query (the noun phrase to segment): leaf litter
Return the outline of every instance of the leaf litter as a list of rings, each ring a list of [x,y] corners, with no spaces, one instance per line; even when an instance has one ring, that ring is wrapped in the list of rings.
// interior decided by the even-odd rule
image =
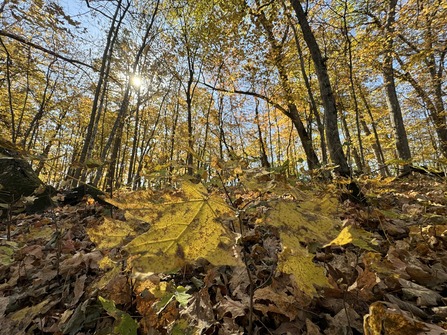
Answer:
[[[372,206],[364,207],[348,202],[337,204],[333,192],[315,184],[310,191],[308,185],[285,186],[279,183],[269,183],[268,189],[262,189],[256,183],[245,188],[228,189],[235,209],[226,204],[223,193],[207,191],[202,185],[187,184],[174,191],[129,193],[112,201],[113,209],[90,201],[71,206],[58,207],[41,214],[14,216],[11,223],[12,240],[0,239],[0,334],[247,334],[250,328],[252,334],[368,334],[447,334],[447,218],[445,182],[426,176],[413,176],[400,180],[364,180],[362,186]]]

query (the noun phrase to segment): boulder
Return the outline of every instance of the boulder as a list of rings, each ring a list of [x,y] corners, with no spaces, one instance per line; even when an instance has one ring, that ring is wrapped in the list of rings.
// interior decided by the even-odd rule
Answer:
[[[33,170],[30,164],[26,159],[25,155],[11,143],[1,138],[0,139],[0,209],[5,213],[7,208],[11,208],[15,212],[24,210],[29,213],[42,211],[52,205],[51,194],[52,196],[54,188],[47,186],[41,181]]]

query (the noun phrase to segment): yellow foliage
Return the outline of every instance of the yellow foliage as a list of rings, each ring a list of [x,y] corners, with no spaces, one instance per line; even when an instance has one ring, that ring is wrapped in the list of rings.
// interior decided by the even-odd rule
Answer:
[[[343,229],[336,238],[325,246],[336,245],[342,246],[351,243],[356,246],[366,250],[374,251],[374,249],[369,245],[374,244],[374,238],[372,234],[362,229],[356,228],[352,226],[348,226]]]
[[[234,256],[233,249],[235,236],[224,228],[216,219],[221,215],[232,211],[220,198],[207,195],[206,190],[202,185],[197,185],[184,181],[182,190],[184,191],[182,200],[154,205],[158,209],[159,214],[150,230],[131,241],[125,248],[129,253],[140,256],[132,262],[132,266],[139,272],[163,272],[175,270],[188,263],[203,258],[215,265],[236,265],[240,263]]]
[[[410,313],[402,311],[398,306],[385,302],[378,301],[372,304],[369,309],[369,314],[365,315],[364,320],[364,331],[365,335],[399,335],[401,334],[412,335],[427,334],[425,335],[445,334],[445,329],[442,328],[435,325],[422,322],[414,318]]]
[[[126,210],[126,222],[108,219],[101,226],[88,231],[91,238],[100,248],[108,248],[119,245],[125,244],[123,248],[131,254],[130,265],[134,270],[141,272],[153,272],[157,273],[174,271],[187,264],[202,258],[215,265],[240,265],[240,260],[235,257],[234,248],[236,236],[221,225],[217,220],[221,215],[231,213],[231,209],[219,196],[209,195],[205,186],[187,181],[183,181],[181,191],[156,197],[149,191],[140,191],[121,197],[119,201],[109,201],[114,205]],[[150,229],[146,229],[136,237],[137,233],[144,224],[150,225]]]
[[[314,295],[316,292],[314,285],[319,286],[326,286],[328,283],[323,268],[312,262],[313,256],[309,249],[312,249],[315,244],[322,244],[334,237],[335,233],[334,226],[338,223],[338,219],[332,217],[336,210],[336,202],[328,196],[319,198],[310,192],[302,192],[299,194],[300,200],[298,203],[289,201],[279,201],[269,213],[268,224],[279,228],[281,241],[283,246],[283,250],[279,256],[279,261],[278,268],[285,273],[292,274],[296,282],[301,290],[308,295]],[[307,249],[301,245],[308,245]],[[296,192],[295,196],[299,196]]]
[[[98,248],[103,249],[111,248],[121,244],[126,238],[135,234],[134,230],[130,227],[128,222],[120,221],[107,218],[104,218],[104,222],[101,226],[93,228],[87,229],[87,231],[92,242],[96,244]]]

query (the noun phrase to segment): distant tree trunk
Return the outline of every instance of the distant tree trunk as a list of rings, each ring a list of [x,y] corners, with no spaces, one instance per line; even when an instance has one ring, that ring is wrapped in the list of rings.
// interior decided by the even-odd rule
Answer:
[[[400,105],[397,95],[393,65],[393,55],[394,27],[396,11],[397,0],[389,0],[388,4],[387,19],[384,27],[386,35],[385,50],[385,54],[382,68],[385,84],[387,102],[390,113],[398,156],[399,159],[404,161],[403,172],[405,173],[410,171],[410,166],[411,154]]]
[[[7,88],[8,96],[8,107],[10,115],[11,125],[11,135],[12,141],[15,145],[16,142],[17,136],[15,121],[15,114],[13,106],[12,84],[11,83],[11,72],[10,68],[12,63],[11,57],[8,49],[4,43],[2,38],[0,38],[0,43],[2,46],[6,54],[6,71],[5,76]],[[2,8],[3,8],[6,2],[3,2]]]
[[[135,172],[136,161],[137,153],[137,148],[140,141],[140,112],[141,98],[141,94],[140,89],[138,89],[137,96],[137,102],[135,112],[135,122],[133,132],[132,150],[129,163],[129,167],[127,179],[127,185],[130,186],[132,185]]]
[[[309,135],[302,121],[293,97],[292,90],[287,72],[283,62],[283,48],[282,44],[278,43],[274,36],[272,23],[267,19],[263,11],[260,11],[255,14],[267,35],[267,39],[270,45],[273,55],[274,64],[278,71],[280,83],[287,103],[288,111],[286,114],[292,121],[297,131],[303,146],[306,156],[309,170],[313,170],[320,167],[320,163],[313,147],[312,139]]]
[[[46,111],[48,102],[51,98],[53,94],[57,84],[57,79],[51,84],[50,75],[51,77],[51,69],[57,60],[58,59],[53,59],[48,66],[45,76],[45,85],[37,113],[34,116],[28,128],[25,132],[24,136],[22,140],[22,147],[28,150],[32,147],[33,140],[35,132],[38,128],[39,123],[44,115]]]
[[[124,123],[126,115],[127,115],[130,101],[132,85],[131,81],[133,76],[136,75],[138,66],[143,55],[144,50],[147,46],[149,35],[156,17],[160,0],[157,0],[151,19],[147,25],[143,39],[139,49],[138,50],[132,65],[132,71],[127,80],[125,92],[114,126],[117,131],[110,134],[110,137],[115,139],[114,140],[110,158],[110,164],[106,179],[108,187],[112,195],[112,193],[114,186],[118,186],[120,183],[115,172],[118,162],[118,154],[122,141],[122,136],[124,128]]]
[[[104,49],[100,68],[98,81],[96,85],[92,108],[86,134],[84,139],[84,143],[80,155],[79,160],[80,166],[76,168],[72,177],[73,186],[76,186],[79,182],[83,169],[82,165],[91,154],[94,144],[98,123],[96,122],[100,117],[100,111],[99,104],[101,100],[101,94],[103,91],[104,85],[106,85],[108,78],[108,72],[107,70],[110,66],[111,58],[119,29],[123,19],[130,6],[130,2],[129,1],[120,18],[118,18],[121,8],[122,0],[118,0],[108,33],[107,38],[106,45]]]
[[[344,132],[345,142],[346,142],[348,146],[347,153],[348,158],[350,157],[351,151],[357,169],[362,172],[362,163],[356,147],[353,143],[349,128],[345,117],[343,113],[340,113],[340,117]],[[351,168],[352,170],[352,165]]]
[[[154,147],[153,142],[154,137],[161,117],[164,106],[165,101],[169,93],[169,89],[168,91],[164,96],[160,104],[156,119],[150,123],[151,129],[148,134],[149,125],[149,121],[147,121],[144,127],[144,131],[142,135],[141,134],[142,141],[140,157],[138,161],[138,165],[135,172],[132,177],[132,189],[136,190],[141,179],[141,175],[143,167],[144,157],[148,155],[153,148]]]
[[[358,83],[358,89],[360,97],[371,120],[371,125],[373,132],[375,141],[373,145],[373,149],[377,160],[380,173],[382,177],[386,177],[391,175],[388,167],[386,164],[385,158],[378,134],[376,126],[376,122],[374,118],[368,102],[362,89]],[[365,120],[362,120],[364,130],[366,135],[369,136],[369,130]]]
[[[348,58],[349,79],[355,114],[356,126],[357,139],[359,151],[358,154],[359,161],[355,163],[358,163],[357,168],[359,172],[363,172],[365,165],[364,153],[363,144],[361,133],[361,118],[358,101],[355,84],[354,77],[353,65],[352,48],[352,44],[347,19],[348,3],[346,0],[344,3],[343,20],[343,33],[345,37],[346,41],[346,51]]]
[[[175,143],[176,137],[177,127],[179,115],[180,103],[179,98],[180,100],[180,85],[178,90],[176,106],[174,112],[173,121],[171,129],[170,137],[169,150],[169,163],[170,161],[169,173],[170,179],[172,176],[174,171],[174,167],[173,162],[174,164]]]
[[[184,32],[185,45],[187,53],[188,73],[188,80],[186,85],[185,90],[187,109],[187,114],[188,148],[186,160],[187,167],[187,171],[188,175],[193,175],[194,171],[194,157],[193,153],[194,149],[194,140],[193,117],[193,109],[192,102],[194,95],[194,93],[198,83],[198,78],[201,72],[201,67],[197,75],[197,79],[195,78],[197,50],[191,50],[191,46],[189,44],[188,36],[185,27]]]
[[[42,159],[35,170],[36,174],[39,175],[43,168],[45,164],[45,159],[47,158],[52,146],[58,135],[60,130],[61,129],[63,125],[63,121],[68,112],[68,109],[64,109],[61,113],[55,129],[53,134],[51,138],[50,138],[41,155]]]
[[[224,95],[220,95],[219,100],[218,110],[219,130],[219,157],[222,161],[225,157],[224,156],[224,145],[229,155],[233,150],[233,148],[227,142],[224,129],[224,118],[223,114],[224,108],[224,102],[223,104]]]
[[[15,143],[17,142],[17,136],[19,136],[22,132],[22,127],[24,119],[26,108],[31,90],[30,84],[31,70],[30,72],[32,60],[31,51],[30,47],[28,45],[27,52],[28,52],[27,56],[26,77],[26,88],[25,97],[23,98],[21,111],[18,119],[15,134],[16,135],[14,144]]]
[[[198,167],[199,168],[204,166],[206,151],[208,143],[208,139],[210,131],[210,121],[209,123],[213,102],[215,101],[214,96],[214,92],[216,91],[212,90],[206,114],[205,134],[204,136],[203,145],[200,150],[199,152],[199,156],[201,160],[201,161],[198,165],[197,163]],[[224,63],[223,61],[219,66],[214,84],[215,87],[220,78],[220,74]]]
[[[324,60],[314,35],[307,20],[307,18],[299,0],[290,0],[295,12],[303,34],[304,39],[309,49],[315,68],[319,83],[320,91],[325,111],[324,115],[326,131],[326,139],[328,146],[330,156],[333,163],[337,165],[335,172],[344,177],[349,177],[351,173],[340,139],[338,125],[338,120],[336,104],[327,70],[326,64]]]
[[[413,87],[416,93],[421,99],[425,104],[428,111],[429,117],[433,123],[439,143],[440,153],[447,159],[447,133],[446,116],[443,99],[442,98],[443,94],[442,93],[441,84],[437,83],[435,85],[435,89],[433,90],[435,93],[434,102],[428,95],[417,81],[413,78],[409,72],[406,72],[402,77],[410,83]],[[437,149],[438,145],[434,145],[435,149]],[[432,83],[433,85],[433,78]]]
[[[432,20],[425,13],[425,38],[428,50],[429,50],[426,63],[427,64],[427,68],[430,74],[430,87],[434,97],[434,103],[435,109],[430,110],[430,115],[433,121],[439,142],[440,142],[440,149],[443,156],[447,159],[447,118],[444,101],[445,91],[442,89],[445,82],[443,78],[445,66],[445,58],[447,54],[447,48],[444,47],[439,53],[439,57],[435,57],[434,44],[434,39],[432,27]]]
[[[439,143],[439,148],[442,155],[447,159],[447,127],[446,120],[447,116],[445,110],[443,98],[442,82],[443,64],[436,65],[436,59],[432,58],[434,57],[433,52],[431,57],[425,61],[429,72],[430,78],[429,86],[431,91],[434,96],[432,99],[427,92],[417,80],[408,71],[399,74],[400,77],[408,82],[412,86],[416,93],[425,104],[430,118],[433,123]],[[405,64],[398,56],[396,59],[400,64],[402,68],[405,68]],[[444,58],[446,54],[445,53],[441,56]]]
[[[327,149],[325,132],[323,123],[321,119],[312,89],[309,78],[306,71],[301,45],[298,37],[298,33],[295,26],[287,10],[287,16],[294,35],[295,45],[297,49],[300,64],[300,68],[306,88],[308,94],[309,100],[310,109],[315,118],[315,119],[320,137],[320,144],[322,155],[322,162],[324,165],[328,163],[327,153]],[[283,4],[285,8],[284,0],[283,0]]]
[[[260,154],[261,166],[265,168],[269,168],[271,167],[266,150],[262,134],[259,117],[259,102],[260,101],[256,100],[255,105],[255,121],[257,128],[258,134],[258,138],[260,150]]]

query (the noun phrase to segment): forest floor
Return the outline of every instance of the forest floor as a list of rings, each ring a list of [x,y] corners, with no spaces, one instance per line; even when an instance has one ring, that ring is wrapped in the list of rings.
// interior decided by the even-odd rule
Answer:
[[[366,207],[347,202],[339,206],[340,231],[343,227],[355,227],[369,232],[372,237],[369,245],[345,242],[330,246],[319,245],[312,249],[314,262],[323,268],[329,285],[317,288],[314,297],[304,294],[289,275],[271,269],[281,248],[276,231],[256,224],[256,220],[248,220],[242,238],[244,257],[251,260],[248,267],[215,267],[205,262],[190,266],[177,273],[146,276],[128,272],[124,260],[111,271],[105,271],[102,262],[105,252],[97,249],[87,233],[88,228],[97,226],[108,216],[120,217],[120,213],[89,199],[84,199],[74,206],[59,206],[40,214],[17,214],[0,225],[0,334],[250,334],[301,334],[314,335],[351,334],[384,335],[403,334],[447,334],[447,210],[446,181],[434,176],[414,174],[404,178],[384,181],[364,180],[359,182],[371,205]],[[107,252],[116,259],[125,258],[116,248]],[[11,239],[7,242],[6,233],[8,225],[11,231]]]

